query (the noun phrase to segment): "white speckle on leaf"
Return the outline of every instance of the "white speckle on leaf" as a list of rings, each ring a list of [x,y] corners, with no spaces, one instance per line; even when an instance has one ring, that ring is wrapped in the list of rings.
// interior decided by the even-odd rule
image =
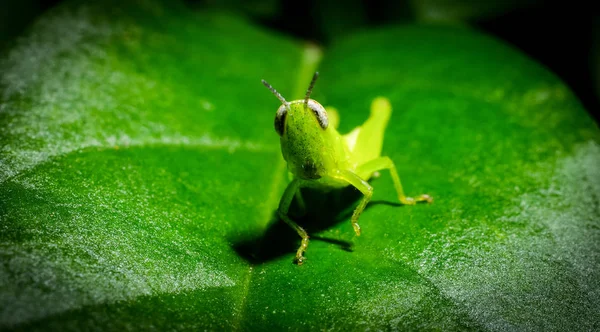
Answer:
[[[207,111],[213,111],[214,109],[214,105],[209,101],[205,99],[200,99],[199,101],[202,108],[206,110]]]

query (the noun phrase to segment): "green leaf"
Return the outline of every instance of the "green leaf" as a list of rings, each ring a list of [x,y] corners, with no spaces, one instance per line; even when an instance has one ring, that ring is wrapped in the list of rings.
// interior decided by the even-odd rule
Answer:
[[[272,120],[279,103],[259,82],[264,77],[289,99],[302,94],[320,56],[316,49],[217,11],[194,13],[182,6],[143,1],[132,7],[114,2],[81,5],[67,4],[45,15],[1,60],[0,143],[0,327],[25,330],[240,329],[258,330],[293,329],[593,330],[599,327],[600,295],[600,163],[599,130],[569,90],[548,71],[507,46],[469,29],[414,26],[392,27],[352,35],[325,50],[313,98],[340,109],[342,133],[363,122],[373,97],[388,96],[395,110],[385,136],[384,151],[395,162],[408,194],[430,193],[436,200],[432,205],[398,206],[388,173],[372,180],[375,200],[359,219],[364,235],[355,238],[347,216],[358,196],[353,192],[308,195],[310,214],[299,221],[313,235],[304,266],[291,264],[298,241],[295,234],[273,216],[288,179]]]

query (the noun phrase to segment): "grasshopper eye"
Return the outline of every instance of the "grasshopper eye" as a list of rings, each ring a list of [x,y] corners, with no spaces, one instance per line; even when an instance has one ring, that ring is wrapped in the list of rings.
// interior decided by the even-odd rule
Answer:
[[[275,130],[278,134],[279,136],[283,136],[284,129],[285,123],[285,119],[287,115],[288,110],[288,106],[284,104],[280,106],[276,113],[276,115],[274,123]]]
[[[327,129],[329,123],[328,122],[328,118],[327,113],[323,106],[314,100],[310,99],[307,103],[308,108],[314,113],[318,121],[321,128],[323,129]]]

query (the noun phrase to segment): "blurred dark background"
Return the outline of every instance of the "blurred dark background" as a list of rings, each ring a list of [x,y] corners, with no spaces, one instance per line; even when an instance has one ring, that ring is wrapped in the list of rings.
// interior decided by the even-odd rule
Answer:
[[[325,46],[333,40],[358,30],[382,25],[412,23],[468,25],[492,35],[520,49],[561,77],[571,88],[598,123],[600,119],[600,14],[593,1],[574,0],[570,1],[514,0],[406,0],[402,1],[380,0],[349,0],[343,1],[321,0],[290,1],[276,0],[189,0],[185,3],[194,10],[201,10],[205,8],[229,10],[245,16],[259,24],[297,38],[312,41]],[[40,15],[62,1],[55,0],[0,0],[0,49],[5,48]]]

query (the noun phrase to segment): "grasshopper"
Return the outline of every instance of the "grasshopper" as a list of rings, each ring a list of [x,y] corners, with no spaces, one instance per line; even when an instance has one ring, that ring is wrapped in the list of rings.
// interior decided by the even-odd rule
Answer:
[[[373,188],[367,181],[374,173],[385,169],[389,170],[400,203],[412,206],[418,202],[433,202],[431,195],[423,194],[413,198],[405,196],[394,162],[388,156],[381,156],[385,128],[390,118],[392,109],[389,100],[383,97],[377,97],[371,102],[370,116],[365,123],[345,135],[340,135],[336,129],[339,122],[338,111],[331,107],[325,108],[310,97],[319,73],[315,72],[304,99],[296,100],[289,102],[266,81],[262,80],[263,84],[278,98],[282,105],[277,110],[274,123],[275,130],[280,137],[281,151],[293,179],[288,185],[279,203],[278,212],[279,217],[292,227],[301,237],[301,244],[296,253],[294,261],[300,266],[304,261],[304,254],[310,241],[306,231],[287,215],[294,196],[302,209],[305,205],[299,189],[305,187],[328,190],[352,185],[364,195],[352,214],[351,223],[356,234],[361,235],[358,219],[372,197]]]

